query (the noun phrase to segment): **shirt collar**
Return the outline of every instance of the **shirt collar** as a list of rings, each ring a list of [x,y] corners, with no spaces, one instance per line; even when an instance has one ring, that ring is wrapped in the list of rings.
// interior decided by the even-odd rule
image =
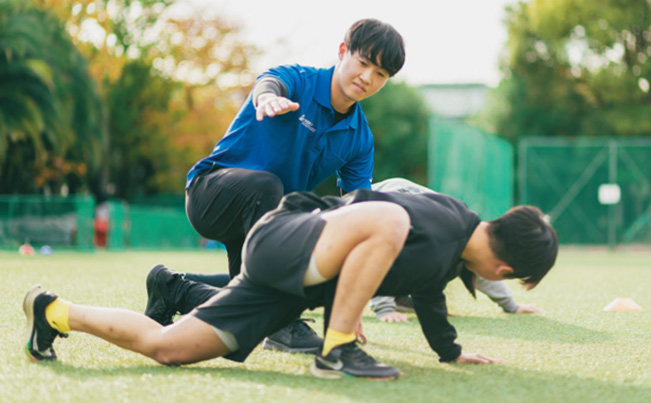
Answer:
[[[475,287],[475,274],[467,269],[463,263],[459,263],[457,267],[457,271],[463,283],[466,288],[474,298],[476,298]]]
[[[321,69],[318,74],[317,89],[315,96],[315,100],[324,107],[332,110],[331,101],[330,102],[331,92],[331,83],[332,77],[334,70],[334,66],[329,69]]]
[[[334,115],[335,112],[331,104],[331,84],[335,66],[333,66],[329,69],[323,69],[319,70],[317,84],[317,88],[315,96],[315,101],[324,107],[332,111]],[[358,101],[352,106],[353,110],[342,122],[345,122],[354,129],[357,128],[357,115],[362,111]]]

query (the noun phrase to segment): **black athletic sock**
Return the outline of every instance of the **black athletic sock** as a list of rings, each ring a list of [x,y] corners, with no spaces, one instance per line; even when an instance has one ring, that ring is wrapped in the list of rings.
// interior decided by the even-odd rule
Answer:
[[[182,314],[187,314],[195,308],[203,303],[219,292],[220,288],[211,286],[207,284],[197,282],[189,280],[182,280],[175,283],[172,290],[174,297],[175,308]]]

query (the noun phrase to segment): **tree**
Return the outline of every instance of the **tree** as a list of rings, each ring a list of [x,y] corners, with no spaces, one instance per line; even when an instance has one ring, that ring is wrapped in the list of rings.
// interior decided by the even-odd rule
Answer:
[[[39,6],[54,12],[64,21],[74,43],[87,58],[92,76],[99,82],[106,124],[101,130],[103,137],[99,170],[89,171],[86,180],[93,193],[101,200],[112,195],[129,198],[138,193],[183,192],[185,175],[195,161],[209,152],[226,128],[248,91],[254,76],[248,69],[248,59],[257,53],[254,47],[244,44],[238,39],[239,27],[217,16],[199,12],[176,14],[170,13],[171,0],[38,0]]]
[[[117,80],[106,82],[108,104],[111,118],[110,171],[109,184],[113,195],[129,199],[137,194],[168,193],[183,193],[187,172],[198,159],[207,155],[224,132],[246,96],[253,80],[253,75],[248,68],[248,61],[256,49],[243,43],[237,39],[239,28],[225,22],[220,18],[201,15],[194,15],[186,18],[167,20],[159,35],[156,45],[148,49],[146,56],[126,62]]]
[[[101,138],[97,135],[101,119],[99,104],[93,80],[89,77],[87,63],[71,42],[62,25],[51,13],[39,10],[28,4],[13,0],[3,0],[0,4],[0,171],[0,192],[31,192],[49,189],[56,191],[66,182],[78,184],[78,180],[97,159]]]
[[[602,0],[598,1],[578,0],[533,0],[529,3],[521,2],[508,9],[507,27],[509,33],[506,55],[503,60],[504,79],[492,94],[481,119],[483,127],[514,140],[523,135],[605,135],[624,136],[651,135],[651,96],[649,89],[651,77],[651,3],[645,0]]]

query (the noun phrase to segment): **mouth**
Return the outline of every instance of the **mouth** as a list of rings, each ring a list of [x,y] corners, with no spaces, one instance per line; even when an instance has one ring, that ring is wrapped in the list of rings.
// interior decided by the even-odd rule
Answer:
[[[361,93],[365,93],[366,91],[365,85],[364,87],[363,85],[353,82],[353,85],[357,91]]]

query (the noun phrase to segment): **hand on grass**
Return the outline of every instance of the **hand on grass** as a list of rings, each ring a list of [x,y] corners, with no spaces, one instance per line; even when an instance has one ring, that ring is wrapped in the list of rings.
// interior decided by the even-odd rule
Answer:
[[[361,318],[359,320],[356,332],[355,331],[356,339],[359,340],[362,344],[366,344],[367,343],[367,339],[364,332]]]
[[[546,312],[545,311],[532,305],[528,304],[520,304],[514,313],[519,314],[543,314]]]
[[[258,97],[258,102],[256,110],[256,119],[261,122],[265,116],[272,117],[290,112],[298,110],[299,104],[287,98],[278,96],[270,93],[262,94]]]
[[[399,312],[391,312],[383,315],[378,318],[380,321],[388,323],[397,322],[408,322],[408,316]]]
[[[505,363],[505,361],[501,359],[496,359],[484,356],[480,354],[466,353],[467,354],[462,353],[458,358],[454,360],[454,363],[463,364],[491,364],[496,363],[498,364]]]

